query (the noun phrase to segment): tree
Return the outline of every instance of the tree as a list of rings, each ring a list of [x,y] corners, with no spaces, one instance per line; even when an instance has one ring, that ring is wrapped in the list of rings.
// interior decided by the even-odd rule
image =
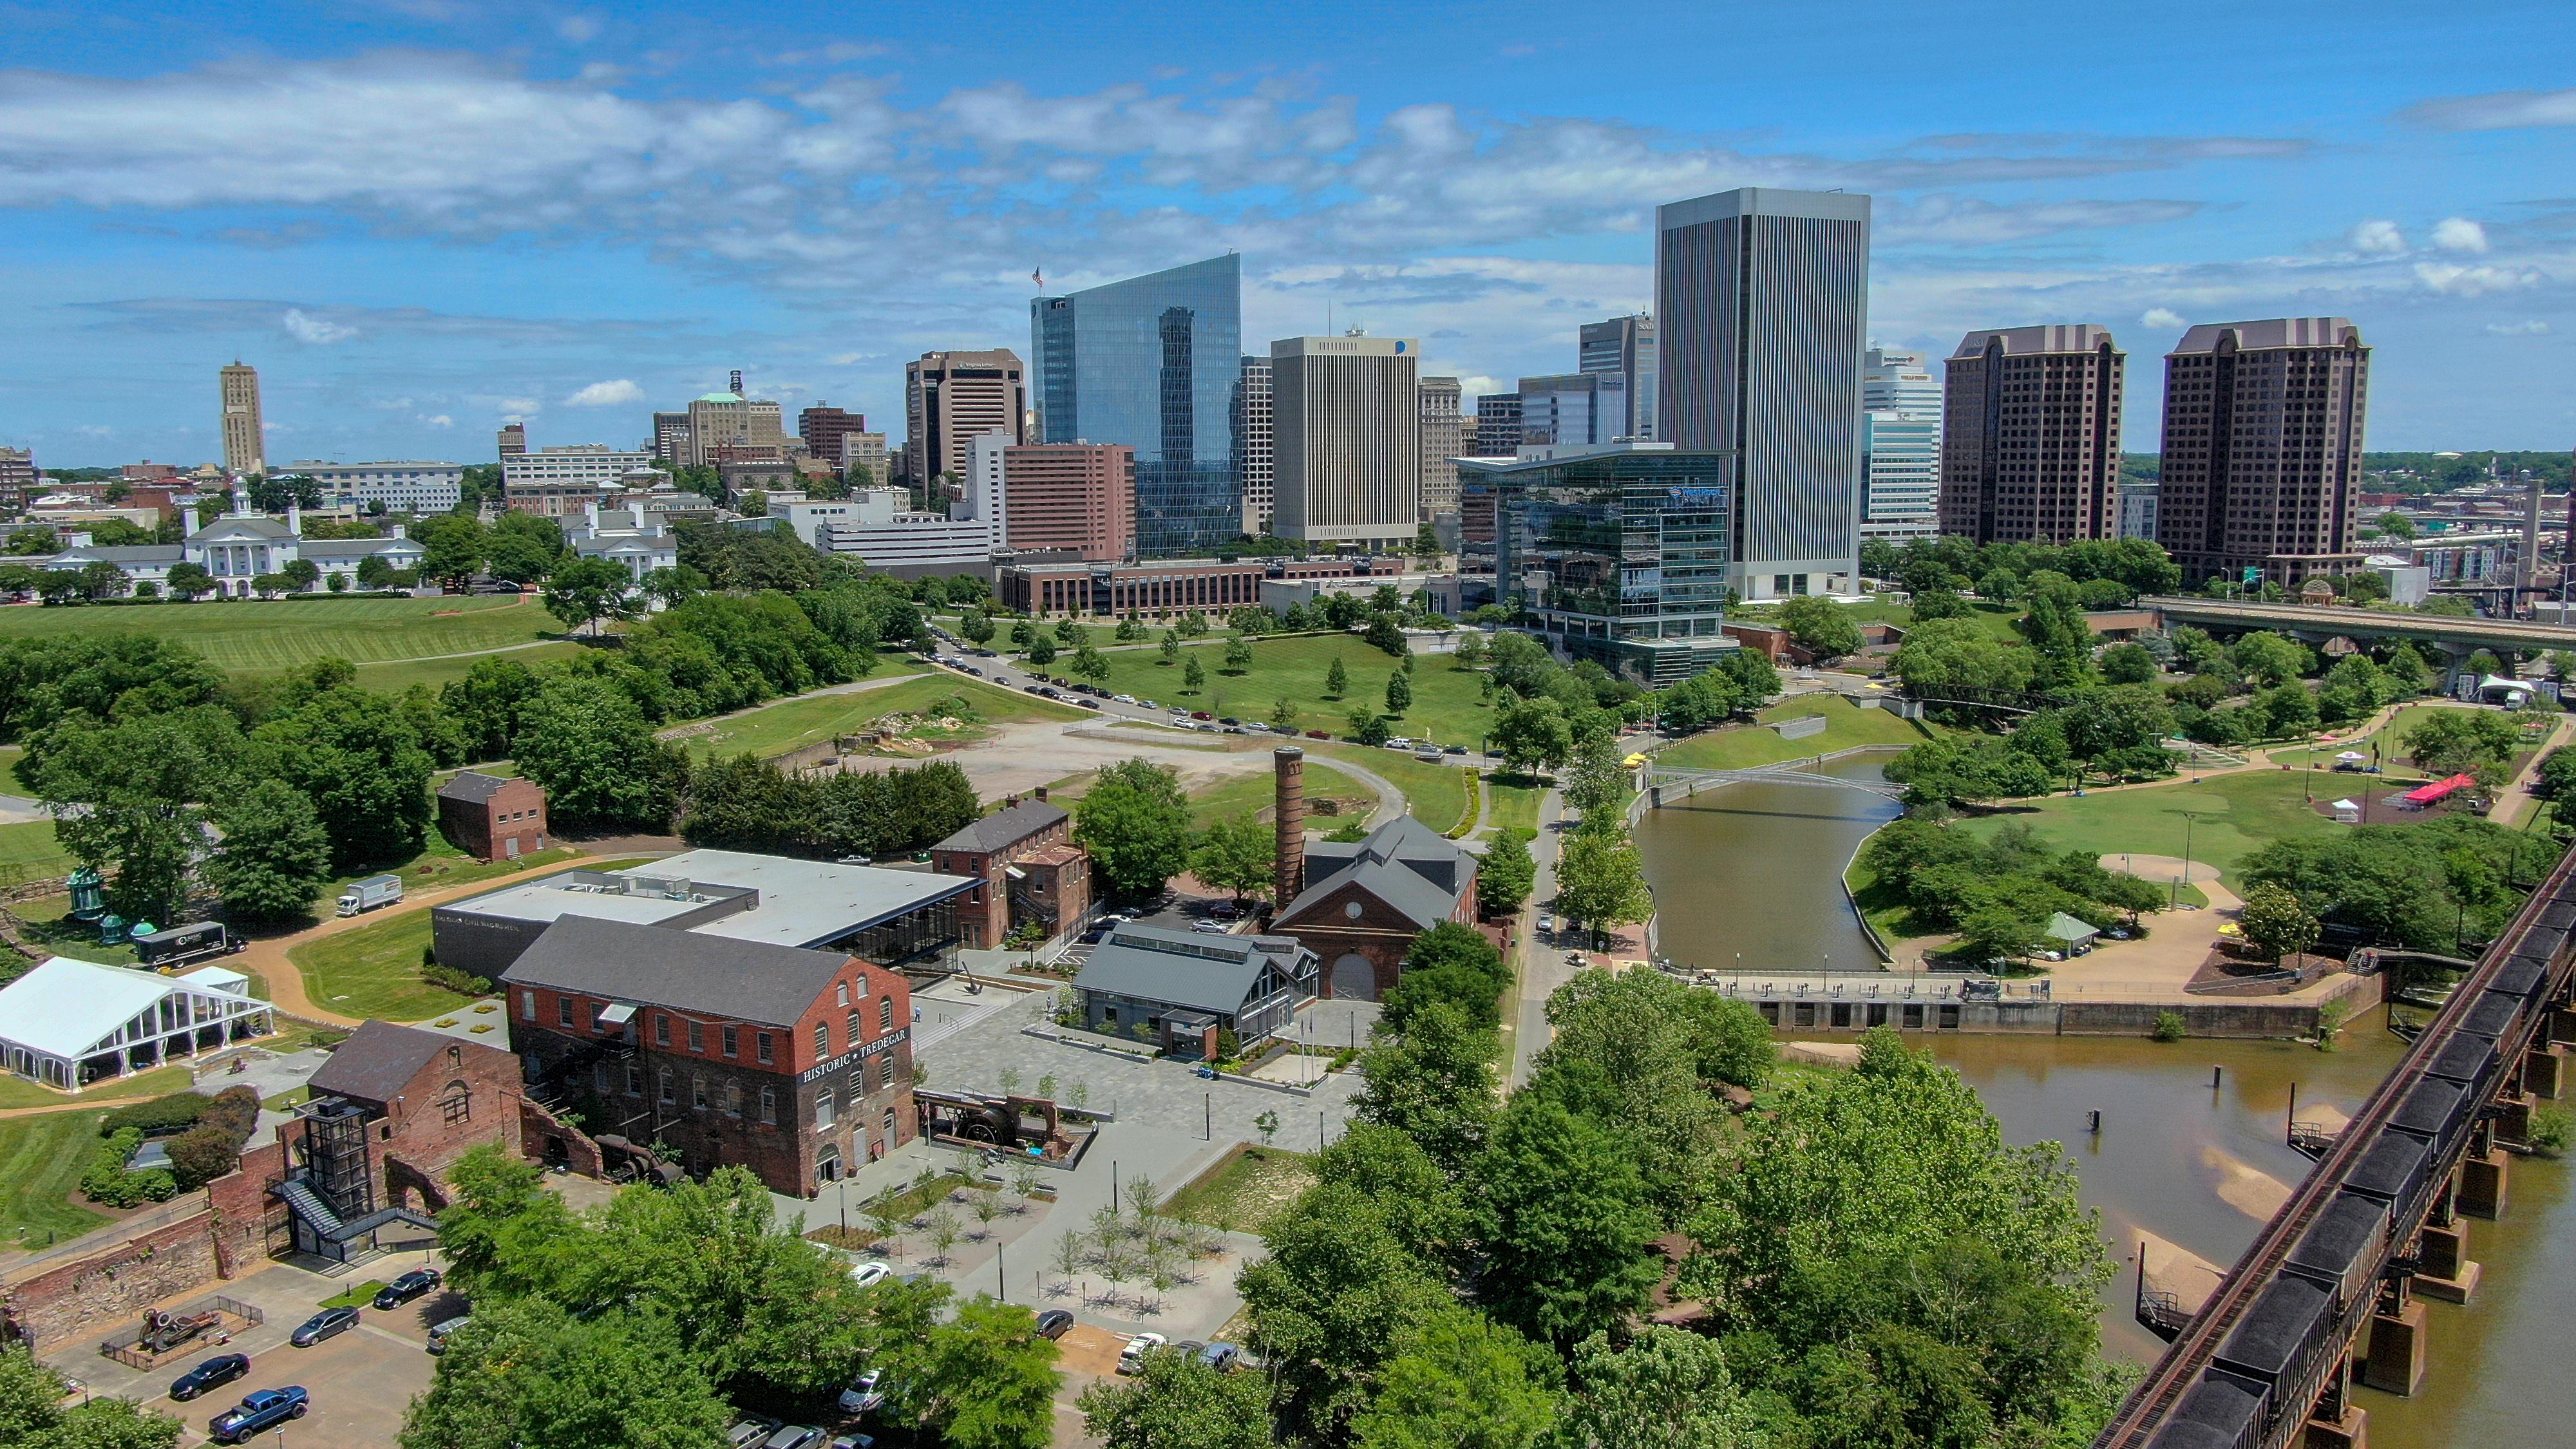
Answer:
[[[545,1298],[499,1303],[477,1300],[473,1317],[446,1342],[430,1387],[407,1407],[399,1442],[406,1449],[515,1449],[519,1445],[578,1444],[606,1449],[662,1449],[666,1446],[719,1446],[731,1412],[702,1367],[689,1361],[668,1319],[617,1310],[584,1320]]]
[[[1058,620],[1052,631],[1058,643],[1069,648],[1079,648],[1089,644],[1089,637],[1086,631],[1071,618]]]
[[[979,1296],[958,1306],[955,1317],[931,1328],[918,1382],[909,1385],[905,1402],[923,1427],[940,1435],[940,1442],[955,1449],[1043,1449],[1052,1439],[1054,1393],[1058,1384],[1056,1343],[1037,1335],[1034,1314],[1027,1308]]]
[[[1075,654],[1070,666],[1072,672],[1096,683],[1107,678],[1113,669],[1102,650],[1085,643]]]
[[[632,576],[624,566],[605,558],[577,558],[554,570],[543,586],[546,610],[572,630],[588,627],[595,636],[601,619],[625,619],[634,617]]]
[[[1365,642],[1392,656],[1403,657],[1409,654],[1410,648],[1397,615],[1381,612],[1373,614],[1363,636]]]
[[[1479,1202],[1479,1231],[1491,1268],[1482,1280],[1484,1297],[1497,1317],[1536,1338],[1563,1346],[1618,1326],[1644,1306],[1663,1268],[1651,1245],[1661,1228],[1632,1152],[1601,1129],[1542,1097],[1516,1097],[1498,1119],[1473,1174]]]
[[[1655,696],[1656,711],[1664,728],[1675,733],[1693,733],[1721,723],[1742,707],[1742,699],[1729,677],[1713,670],[1689,677]]]
[[[536,673],[520,661],[505,656],[477,659],[463,677],[452,681],[439,692],[439,707],[460,728],[466,760],[482,761],[508,758],[526,713],[537,698],[541,681]]]
[[[1321,1182],[1272,1219],[1264,1233],[1266,1256],[1243,1270],[1237,1284],[1254,1323],[1254,1336],[1273,1377],[1280,1442],[1327,1443],[1339,1439],[1346,1420],[1368,1402],[1375,1382],[1404,1329],[1454,1302],[1448,1284],[1393,1233],[1387,1208],[1362,1188],[1343,1182]]]
[[[468,583],[482,563],[486,542],[484,531],[473,516],[452,514],[424,521],[418,533],[425,552],[418,571],[421,578],[443,585],[460,587]]]
[[[1392,736],[1392,729],[1387,719],[1364,704],[1353,708],[1347,716],[1352,740],[1365,746],[1375,747],[1385,744]]]
[[[1175,771],[1137,758],[1104,768],[1075,809],[1075,838],[1090,851],[1096,872],[1112,898],[1129,901],[1143,899],[1160,892],[1171,877],[1188,868],[1191,848],[1188,808]]]
[[[1626,795],[1628,776],[1616,738],[1600,734],[1587,740],[1577,750],[1564,787],[1566,802],[1582,812],[1587,828],[1594,822],[1596,814],[1614,809]]]
[[[1559,859],[1557,907],[1561,914],[1596,929],[1645,920],[1654,907],[1635,848],[1623,831],[1614,829],[1585,829],[1567,840]]]
[[[2403,541],[2411,540],[2417,536],[2416,525],[2402,513],[2392,509],[2384,512],[2372,521],[2377,529],[2386,536]]]
[[[2240,674],[2267,687],[2275,687],[2294,681],[2311,672],[2314,666],[2314,657],[2306,646],[2284,635],[2266,631],[2256,631],[2243,636],[2226,649],[2228,661]]]
[[[2425,709],[2401,738],[2401,744],[2420,767],[2435,775],[2462,773],[2502,776],[2520,742],[2520,734],[2511,717],[2494,711],[2473,709]]]
[[[1396,1355],[1384,1370],[1376,1397],[1350,1421],[1352,1440],[1361,1449],[1535,1449],[1556,1420],[1560,1405],[1545,1384],[1555,1366],[1541,1351],[1516,1334],[1467,1309],[1454,1306],[1426,1315],[1398,1337]]]
[[[1272,830],[1247,815],[1218,821],[1201,838],[1191,856],[1190,871],[1200,882],[1229,892],[1238,900],[1265,891],[1273,881],[1275,846]]]
[[[1162,664],[1168,666],[1178,662],[1181,654],[1181,642],[1176,630],[1167,629],[1158,646],[1158,655]]]
[[[1575,1348],[1571,1367],[1583,1390],[1569,1399],[1557,1442],[1565,1449],[1758,1449],[1768,1438],[1737,1392],[1718,1340],[1677,1328],[1649,1324],[1624,1349],[1614,1351],[1607,1334],[1595,1334]]]
[[[1183,639],[1195,640],[1204,636],[1210,629],[1204,614],[1194,611],[1182,613],[1177,623],[1177,631]]]
[[[1328,667],[1325,682],[1325,697],[1338,700],[1347,694],[1349,686],[1349,676],[1342,658],[1337,654],[1332,659]]]
[[[1977,621],[1969,618],[1948,618],[1919,622],[1910,632],[1892,660],[1895,671],[1909,684],[2024,690],[2031,686],[2035,651],[2010,646],[1990,636]]]
[[[1486,636],[1479,632],[1470,631],[1459,638],[1452,654],[1454,670],[1473,670],[1481,667],[1488,655]]]
[[[674,607],[709,590],[709,581],[695,569],[684,565],[650,569],[643,577],[640,587],[647,598],[658,601],[666,607]]]
[[[2305,952],[2317,943],[2321,923],[2303,907],[2296,895],[2276,884],[2265,882],[2252,885],[2247,891],[2238,924],[2244,938],[2277,963],[2284,955]]]
[[[1799,646],[1822,658],[1836,658],[1857,652],[1863,645],[1862,633],[1847,611],[1829,598],[1819,595],[1797,595],[1783,602],[1778,611],[1779,622]]]
[[[162,713],[131,713],[103,725],[84,712],[64,719],[31,740],[22,773],[55,821],[56,836],[71,857],[109,877],[106,894],[109,907],[133,920],[171,921],[185,895],[189,872],[208,842],[206,802],[220,798],[235,777],[244,746],[230,715],[211,705]]]
[[[2100,661],[2101,672],[2106,682],[2116,685],[2150,683],[2161,672],[2155,658],[2145,647],[2133,642],[2122,642],[2111,646],[2103,652]]]
[[[1045,634],[1040,634],[1033,638],[1027,648],[1026,657],[1030,665],[1042,669],[1052,664],[1058,654],[1058,645],[1054,638]]]
[[[182,1423],[169,1415],[146,1410],[133,1400],[102,1395],[65,1408],[62,1401],[72,1392],[70,1380],[34,1358],[32,1350],[20,1343],[0,1348],[0,1444],[13,1449],[173,1449],[182,1435]]]
[[[1224,667],[1228,672],[1239,675],[1248,671],[1254,663],[1255,655],[1251,641],[1240,633],[1236,633],[1228,640],[1223,657]]]
[[[2032,912],[2000,903],[1966,913],[1960,920],[1955,949],[1972,962],[1983,963],[2002,958],[2025,957],[2042,946],[2046,940],[2042,920]]]
[[[631,699],[603,679],[558,674],[547,679],[522,713],[524,722],[512,746],[522,772],[547,790],[549,811],[557,822],[579,826],[623,826],[667,830],[674,803],[669,786],[674,764]]]
[[[310,797],[331,839],[334,869],[348,871],[411,857],[422,846],[430,813],[428,780],[433,764],[393,699],[347,686],[326,688],[292,709],[270,716],[250,737],[262,772],[281,776]]]
[[[1412,1013],[1400,1037],[1380,1036],[1361,1057],[1365,1084],[1354,1101],[1354,1118],[1403,1130],[1448,1174],[1462,1173],[1480,1150],[1493,1110],[1495,1037],[1489,1032],[1476,1030],[1463,1014],[1447,1002],[1434,1002]]]
[[[1183,692],[1194,693],[1198,692],[1205,686],[1206,674],[1198,656],[1194,652],[1186,659],[1182,678]]]
[[[1296,726],[1299,714],[1296,704],[1291,698],[1283,695],[1275,701],[1269,722],[1277,731],[1292,731]]]
[[[969,610],[960,619],[958,633],[972,644],[979,646],[985,645],[994,637],[996,630],[990,618],[982,610]]]
[[[1498,709],[1492,732],[1492,743],[1510,768],[1523,773],[1539,768],[1553,769],[1564,764],[1574,749],[1573,733],[1563,705],[1554,698],[1541,697]]]
[[[2082,680],[2087,674],[2093,640],[2078,591],[2072,581],[2052,571],[2039,571],[2025,583],[2029,609],[2014,625],[2034,654],[2033,684],[2043,688],[2064,686]]]
[[[1413,701],[1413,693],[1409,677],[1402,671],[1391,673],[1386,684],[1385,697],[1388,715],[1401,718],[1408,712]]]
[[[1382,1021],[1390,1031],[1404,1032],[1414,1014],[1435,1001],[1452,1005],[1476,1031],[1492,1031],[1500,1025],[1499,997],[1512,982],[1512,974],[1491,942],[1478,930],[1452,922],[1441,922],[1416,937],[1402,963],[1398,984],[1385,994]]]
[[[228,793],[213,815],[223,838],[206,863],[206,876],[230,915],[245,921],[281,921],[304,915],[331,874],[331,842],[309,798],[282,780],[261,779]]]
[[[1529,852],[1527,839],[1521,830],[1506,827],[1492,838],[1479,865],[1477,883],[1480,906],[1487,915],[1505,915],[1516,913],[1527,899],[1535,884],[1535,864]]]
[[[1132,1379],[1097,1378],[1076,1401],[1085,1418],[1086,1431],[1112,1449],[1267,1449],[1272,1443],[1267,1380],[1259,1374],[1226,1374],[1199,1362],[1195,1355],[1169,1350],[1147,1354]]]

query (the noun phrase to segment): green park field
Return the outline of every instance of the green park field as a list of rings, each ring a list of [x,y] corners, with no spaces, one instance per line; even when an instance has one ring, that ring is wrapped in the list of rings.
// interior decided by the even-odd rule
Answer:
[[[283,673],[329,655],[362,665],[362,683],[397,690],[421,678],[435,685],[444,679],[412,671],[425,662],[560,639],[564,630],[531,594],[507,596],[290,601],[254,601],[72,607],[31,605],[0,608],[0,638],[144,633],[190,647],[226,671],[247,674]],[[539,651],[529,649],[519,656],[529,663]],[[466,658],[453,671],[460,675],[472,662]]]
[[[2207,776],[2203,780],[2092,791],[2080,799],[2067,794],[1963,820],[1960,826],[1987,835],[2006,821],[2027,821],[2056,849],[2182,857],[2188,844],[2190,857],[2231,877],[2245,856],[2269,842],[2329,834],[2338,828],[2309,804],[2305,792],[2312,783],[2319,800],[2332,800],[2339,792],[2331,775],[2305,781],[2303,771],[2255,770]]]
[[[713,722],[714,730],[681,736],[692,750],[704,755],[751,753],[765,758],[861,728],[884,715],[921,711],[944,697],[959,696],[970,702],[984,722],[1071,721],[1090,713],[1070,706],[944,674],[922,674],[872,688],[798,697]]]
[[[108,1218],[72,1201],[75,1188],[89,1161],[101,1114],[87,1111],[60,1111],[0,1121],[0,1244],[15,1248],[40,1248],[104,1224]]]
[[[1090,630],[1112,670],[1100,683],[1109,690],[1192,710],[1269,721],[1283,697],[1297,710],[1296,727],[1347,733],[1351,711],[1362,704],[1383,713],[1387,678],[1396,671],[1398,661],[1353,635],[1306,635],[1255,641],[1253,666],[1241,676],[1223,670],[1224,638],[1216,636],[1183,648],[1183,657],[1197,657],[1207,677],[1200,691],[1183,690],[1183,664],[1164,665],[1154,646],[1111,648],[1112,630],[1095,626]],[[1489,726],[1493,710],[1480,701],[1480,672],[1458,669],[1448,655],[1426,654],[1416,657],[1411,708],[1392,726],[1395,734],[1473,746]],[[1344,662],[1350,688],[1343,699],[1328,698],[1324,684],[1335,656]],[[1070,651],[1060,653],[1047,672],[1069,677]]]
[[[1790,699],[1760,711],[1754,725],[1738,725],[1697,734],[1659,752],[1657,763],[1674,768],[1711,769],[1742,769],[1803,759],[1860,746],[1906,747],[1934,737],[1925,727],[1876,708],[1863,709],[1837,695],[1817,693]],[[1763,725],[1821,713],[1829,721],[1822,733],[1789,741]]]

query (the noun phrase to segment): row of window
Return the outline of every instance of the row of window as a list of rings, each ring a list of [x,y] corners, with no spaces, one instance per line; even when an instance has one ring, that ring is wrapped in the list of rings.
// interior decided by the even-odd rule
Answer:
[[[846,1013],[843,1050],[855,1050],[864,1041],[863,1008],[851,1008]],[[719,1024],[720,1055],[729,1058],[739,1057],[741,1026],[731,1022]],[[574,1030],[581,1025],[574,995],[557,995],[557,1025]],[[704,1054],[706,1048],[706,1022],[683,1018],[687,1051]],[[671,1048],[675,1044],[670,1013],[653,1012],[653,1038],[656,1047]],[[755,1058],[764,1064],[777,1061],[774,1033],[766,1030],[753,1031]],[[813,1029],[814,1055],[818,1061],[833,1055],[830,1021],[817,1021]],[[878,1030],[882,1032],[894,1029],[897,1005],[889,993],[878,1000]],[[602,1000],[590,1000],[587,1028],[595,1033],[607,1030],[600,1019],[612,1004]],[[537,1020],[537,998],[533,991],[522,994],[522,1020]],[[850,988],[845,981],[837,986],[838,1005],[850,1007]]]
[[[743,1117],[745,1094],[740,1082],[727,1080],[712,1086],[706,1076],[693,1074],[688,1078],[689,1109],[696,1112],[718,1111],[728,1116]],[[864,1061],[849,1086],[850,1106],[858,1106],[866,1096],[891,1084],[894,1065],[891,1056]],[[631,1061],[624,1065],[622,1084],[614,1080],[610,1064],[604,1060],[594,1063],[594,1088],[603,1096],[622,1087],[625,1096],[641,1099],[645,1088],[643,1067]],[[838,1122],[840,1094],[828,1083],[817,1095],[814,1124],[816,1130],[828,1130]],[[657,1072],[657,1094],[660,1105],[677,1108],[680,1104],[680,1083],[676,1071],[664,1066]],[[774,1126],[779,1123],[777,1087],[763,1084],[757,1092],[757,1121]],[[461,1087],[440,1102],[449,1125],[466,1120],[470,1109]],[[895,1113],[888,1109],[886,1128],[892,1131]]]

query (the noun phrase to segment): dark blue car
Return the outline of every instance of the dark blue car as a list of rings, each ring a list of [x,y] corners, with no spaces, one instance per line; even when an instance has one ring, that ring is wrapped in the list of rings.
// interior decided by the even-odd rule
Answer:
[[[235,1353],[215,1356],[200,1363],[175,1381],[168,1392],[173,1401],[190,1401],[211,1389],[230,1383],[246,1375],[251,1365],[248,1355]]]
[[[214,1443],[229,1445],[242,1443],[268,1428],[305,1414],[308,1400],[307,1390],[299,1385],[252,1391],[236,1406],[215,1417],[210,1423],[209,1432]]]

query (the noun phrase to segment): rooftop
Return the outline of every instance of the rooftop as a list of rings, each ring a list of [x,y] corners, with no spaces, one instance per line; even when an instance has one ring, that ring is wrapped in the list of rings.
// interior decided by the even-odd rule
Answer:
[[[554,921],[570,915],[650,925],[747,891],[757,894],[749,907],[690,928],[690,933],[793,947],[818,946],[975,888],[975,880],[921,871],[855,866],[720,850],[696,850],[619,872],[574,871],[509,887],[439,909],[531,921]]]
[[[56,955],[0,990],[0,1038],[55,1057],[88,1056],[100,1041],[171,994],[208,996],[255,1005],[263,1003],[133,968],[104,965]]]
[[[435,793],[441,798],[480,802],[485,801],[512,781],[508,778],[468,770],[460,772],[440,787]]]
[[[781,1026],[792,1026],[849,964],[847,954],[714,939],[704,933],[577,917],[560,920],[502,973],[506,984],[537,986]]]
[[[1473,864],[1467,853],[1408,814],[1386,822],[1360,841],[1346,844],[1327,842],[1310,843],[1306,850],[1307,888],[1276,915],[1279,922],[1291,920],[1343,887],[1354,884],[1425,930],[1450,918],[1473,878]]]
[[[933,846],[933,850],[988,853],[997,852],[1069,818],[1066,811],[1043,800],[1028,799],[983,817]]]
[[[1124,924],[1096,946],[1073,984],[1078,988],[1227,1015],[1239,1013],[1267,966],[1275,966],[1292,981],[1299,975],[1297,958],[1313,954],[1290,937],[1210,934]]]
[[[458,1044],[456,1038],[408,1026],[372,1019],[361,1023],[308,1081],[314,1096],[348,1096],[379,1103],[390,1102],[417,1073],[449,1046]]]

